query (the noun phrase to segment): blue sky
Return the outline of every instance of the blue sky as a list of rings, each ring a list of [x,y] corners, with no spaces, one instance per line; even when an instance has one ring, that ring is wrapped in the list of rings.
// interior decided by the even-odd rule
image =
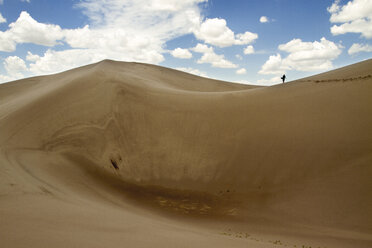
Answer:
[[[280,83],[280,76],[285,73],[288,79],[292,80],[372,58],[372,0],[319,0],[315,1],[295,0],[111,0],[0,0],[0,83],[30,76],[49,74],[96,62],[106,58],[127,61],[136,61],[161,65],[216,79],[252,84],[270,85]]]

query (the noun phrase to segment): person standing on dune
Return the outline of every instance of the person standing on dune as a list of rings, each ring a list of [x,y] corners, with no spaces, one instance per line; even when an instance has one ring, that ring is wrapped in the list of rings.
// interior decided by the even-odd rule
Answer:
[[[286,76],[284,73],[283,76],[281,77],[283,84],[285,82]]]

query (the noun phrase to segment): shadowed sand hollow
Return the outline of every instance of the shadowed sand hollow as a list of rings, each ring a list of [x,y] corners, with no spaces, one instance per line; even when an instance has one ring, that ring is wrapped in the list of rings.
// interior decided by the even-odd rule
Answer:
[[[6,247],[304,247],[372,247],[372,60],[285,84],[269,87],[247,86],[202,78],[178,71],[151,65],[104,60],[100,62],[54,75],[30,78],[0,85],[0,245]]]

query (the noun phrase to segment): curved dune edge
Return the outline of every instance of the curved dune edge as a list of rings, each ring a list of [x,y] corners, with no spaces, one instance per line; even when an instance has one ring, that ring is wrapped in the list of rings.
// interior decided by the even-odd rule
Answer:
[[[170,69],[144,64],[106,61],[53,75],[26,79],[0,85],[0,237],[5,247],[71,247],[108,247],[126,244],[131,247],[264,247],[369,247],[372,243],[372,127],[372,80],[370,74],[371,60],[287,84],[270,87],[259,87],[234,84],[202,78]]]

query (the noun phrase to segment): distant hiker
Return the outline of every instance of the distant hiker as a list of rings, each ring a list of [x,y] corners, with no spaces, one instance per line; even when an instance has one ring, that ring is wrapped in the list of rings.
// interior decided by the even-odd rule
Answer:
[[[283,76],[281,78],[284,84],[286,77],[286,75],[284,73]]]

